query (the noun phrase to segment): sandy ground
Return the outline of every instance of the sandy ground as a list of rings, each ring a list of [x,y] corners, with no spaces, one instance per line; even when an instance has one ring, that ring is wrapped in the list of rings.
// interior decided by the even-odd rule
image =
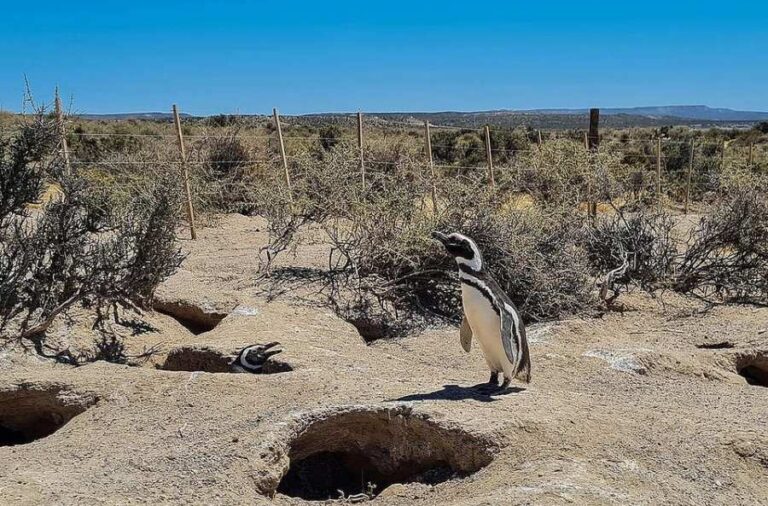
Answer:
[[[745,306],[720,307],[701,314],[694,303],[670,296],[662,302],[634,293],[621,298],[625,311],[531,327],[532,382],[489,397],[472,388],[487,379],[487,369],[476,345],[468,356],[459,348],[457,328],[432,328],[418,335],[366,345],[354,327],[325,308],[295,300],[302,288],[279,295],[272,282],[257,279],[259,247],[267,241],[263,222],[234,214],[201,231],[199,241],[183,243],[189,255],[180,271],[162,286],[157,296],[164,311],[183,316],[184,324],[160,312],[143,315],[144,328],[124,330],[130,356],[155,346],[159,352],[140,367],[99,362],[73,369],[12,350],[0,350],[0,421],[7,441],[10,428],[34,437],[61,428],[32,442],[0,447],[0,504],[303,504],[304,500],[286,495],[280,481],[300,460],[330,451],[378,461],[403,483],[377,490],[376,504],[768,504],[768,388],[748,383],[738,369],[768,367],[768,309]],[[259,375],[201,372],[220,368],[242,346],[279,340],[285,352],[277,356],[291,371]],[[57,322],[53,339],[75,343],[90,339],[87,315],[76,314]],[[279,263],[309,269],[322,267],[327,252],[306,245]],[[334,466],[328,463],[319,481],[335,482]],[[301,479],[313,481],[322,470],[306,467]],[[697,347],[723,342],[734,347],[710,349]]]

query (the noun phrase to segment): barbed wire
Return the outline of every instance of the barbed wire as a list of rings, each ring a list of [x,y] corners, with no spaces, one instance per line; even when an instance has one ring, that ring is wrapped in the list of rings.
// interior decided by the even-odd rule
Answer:
[[[170,138],[177,139],[177,133],[134,133],[112,132],[68,132],[67,137],[107,137]],[[247,139],[277,140],[277,136],[273,134],[244,134],[240,133],[228,134],[214,134],[196,133],[194,134],[185,134],[183,139],[228,139],[232,138]],[[724,140],[707,140],[697,139],[679,140],[667,138],[661,138],[662,144],[672,144],[689,145],[692,140],[697,147],[708,145],[721,146],[724,142],[728,145],[736,142],[739,147],[748,147],[750,144],[740,144],[738,139]],[[612,137],[601,137],[601,141],[612,145],[637,144],[657,144],[659,138],[636,139],[628,139]],[[283,140],[303,140],[326,141],[357,140],[353,137],[344,136],[334,137],[324,137],[316,135],[283,135]],[[577,139],[567,135],[557,135],[553,137],[549,136],[544,139],[544,143],[555,140],[570,140],[581,143],[581,139]],[[19,130],[7,129],[0,129],[0,136],[10,136],[18,134]],[[364,139],[364,143],[383,142],[387,139]],[[453,145],[439,144],[432,143],[432,147],[453,147]],[[460,128],[444,126],[443,128]],[[763,143],[759,142],[755,146]]]
[[[280,163],[280,155],[276,155],[271,158],[258,158],[223,160],[148,160],[111,160],[107,159],[91,160],[82,160],[74,159],[70,163],[75,165],[160,165],[164,164],[179,165],[185,164],[190,165],[209,165],[222,164],[241,165],[267,163]],[[394,161],[367,159],[363,158],[363,163],[367,165],[388,165],[395,166],[409,163],[417,165],[429,164],[429,160],[415,160],[410,158]],[[469,168],[479,167],[486,168],[488,162],[484,160],[475,166],[458,165],[447,163],[431,162],[436,167]],[[301,156],[286,156],[287,160],[301,161],[308,158]],[[638,157],[656,159],[657,155],[632,154]],[[359,164],[360,158],[350,158],[346,161]],[[662,161],[666,161],[669,157],[661,156]],[[534,152],[534,150],[528,150],[525,152]]]

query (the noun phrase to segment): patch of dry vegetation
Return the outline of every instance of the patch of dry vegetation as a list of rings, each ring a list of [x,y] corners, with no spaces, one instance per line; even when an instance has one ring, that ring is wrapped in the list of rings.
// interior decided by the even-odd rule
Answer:
[[[76,172],[72,175],[66,174],[61,159],[57,156],[55,123],[40,113],[35,120],[21,126],[18,135],[0,142],[0,307],[0,342],[16,341],[24,344],[31,343],[39,354],[75,363],[92,359],[122,360],[122,344],[101,324],[111,313],[117,314],[117,307],[147,307],[157,285],[176,270],[182,258],[175,239],[179,202],[174,191],[161,179],[154,180],[151,186],[124,202]],[[79,305],[93,308],[98,315],[97,328],[103,332],[92,353],[76,357],[67,350],[50,349],[46,344],[46,332],[56,317],[71,308]],[[37,202],[47,183],[59,185],[59,195],[42,204],[38,210],[31,210],[28,204]]]
[[[260,251],[264,275],[279,275],[271,269],[276,256],[297,246],[300,240],[324,241],[331,246],[326,271],[317,274],[320,292],[337,312],[373,337],[395,335],[431,321],[455,318],[459,297],[454,265],[429,238],[433,230],[464,232],[478,242],[494,275],[530,322],[593,311],[601,305],[596,287],[611,270],[621,275],[608,281],[617,294],[633,285],[653,293],[670,289],[711,300],[765,303],[767,270],[765,256],[765,171],[760,161],[742,164],[740,156],[750,143],[758,154],[766,139],[758,132],[693,131],[686,128],[606,131],[599,152],[586,152],[579,132],[565,132],[537,146],[535,131],[524,128],[492,130],[491,143],[496,164],[496,188],[489,189],[483,141],[478,130],[433,131],[435,179],[425,162],[420,128],[374,126],[366,131],[364,184],[352,123],[343,118],[319,126],[296,117],[284,121],[292,188],[286,184],[271,123],[265,118],[222,117],[185,121],[192,192],[199,215],[233,211],[267,218],[271,242]],[[164,122],[78,122],[68,132],[76,179],[58,178],[67,198],[46,207],[40,230],[65,226],[65,222],[45,221],[62,205],[69,210],[77,194],[80,209],[71,220],[89,222],[85,245],[95,237],[123,237],[132,247],[103,246],[105,258],[112,254],[132,258],[143,234],[152,233],[151,245],[168,244],[165,238],[177,213],[179,158],[170,123]],[[696,140],[693,198],[707,197],[712,209],[682,243],[673,232],[677,220],[667,212],[656,212],[653,138],[664,137],[664,198],[679,199],[690,155],[689,140]],[[9,182],[18,191],[3,190],[15,208],[41,194],[32,177],[32,188]],[[717,144],[727,138],[734,159],[721,167]],[[26,139],[29,152],[51,145],[51,138]],[[152,288],[171,267],[161,268],[141,282]],[[586,202],[602,202],[601,212],[592,220],[585,213]],[[167,247],[145,253],[166,260],[174,259]],[[116,281],[108,276],[98,282],[113,293]],[[152,289],[139,289],[133,303],[148,297]],[[41,171],[46,174],[61,174],[59,166]],[[319,233],[298,233],[309,226]],[[19,179],[28,164],[12,175]]]

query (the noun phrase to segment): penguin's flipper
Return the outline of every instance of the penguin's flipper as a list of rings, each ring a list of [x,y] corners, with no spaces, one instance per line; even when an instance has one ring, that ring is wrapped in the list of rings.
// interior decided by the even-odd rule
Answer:
[[[500,312],[500,321],[501,327],[500,332],[503,345],[508,361],[514,365],[516,370],[518,363],[520,346],[519,331],[520,322],[515,311],[512,308],[508,307]]]
[[[524,326],[516,310],[513,306],[504,304],[506,311],[501,311],[501,336],[503,345],[507,358],[515,367],[515,377],[527,383],[530,382],[530,359],[527,339]]]
[[[469,353],[471,350],[472,330],[465,316],[463,316],[460,329],[460,339],[461,345],[465,352]]]

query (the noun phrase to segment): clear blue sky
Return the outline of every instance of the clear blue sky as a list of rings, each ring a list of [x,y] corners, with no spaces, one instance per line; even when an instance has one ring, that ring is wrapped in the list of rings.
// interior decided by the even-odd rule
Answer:
[[[768,2],[654,1],[448,1],[328,2],[286,1],[108,1],[6,2],[0,9],[0,108],[19,111],[25,73],[40,99],[59,84],[66,100],[73,96],[75,111],[96,113],[168,110],[173,102],[192,114],[237,113],[268,113],[274,105],[287,114],[329,111],[417,111],[694,104],[768,111]]]

